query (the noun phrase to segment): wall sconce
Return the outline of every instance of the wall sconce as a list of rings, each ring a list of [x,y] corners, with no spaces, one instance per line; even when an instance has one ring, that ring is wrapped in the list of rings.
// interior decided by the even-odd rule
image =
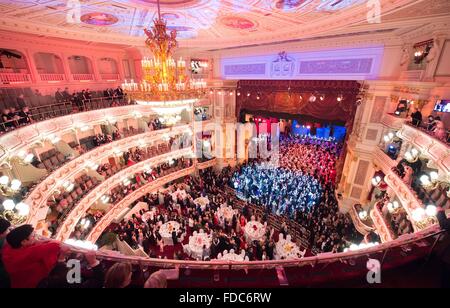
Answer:
[[[0,190],[1,194],[8,197],[13,196],[18,193],[20,189],[22,184],[20,180],[16,179],[12,179],[11,182],[9,177],[5,175],[4,175],[0,177]]]
[[[81,228],[83,229],[87,229],[90,225],[91,223],[89,219],[83,218],[80,223]]]
[[[428,174],[430,175],[422,175],[420,178],[421,185],[422,185],[424,189],[428,191],[436,189],[437,187],[441,182],[440,180],[439,182],[439,176],[438,172],[434,171],[432,171]]]
[[[359,218],[363,221],[364,221],[368,218],[368,214],[366,210],[362,210],[364,211],[360,211],[358,214]]]
[[[26,165],[31,163],[33,161],[34,157],[34,155],[30,153],[24,152],[26,151],[20,150],[15,157],[16,158],[20,161],[19,162]]]
[[[107,195],[103,195],[100,199],[100,201],[104,204],[105,204],[109,203],[110,199],[111,198]]]
[[[72,192],[75,186],[74,184],[69,181],[67,181],[63,183],[62,187],[68,192]]]
[[[26,203],[20,202],[16,204],[13,200],[9,199],[5,199],[3,203],[3,211],[0,216],[1,216],[9,221],[14,225],[16,225],[21,224],[25,222],[30,210],[30,208]]]
[[[127,179],[124,179],[122,183],[123,183],[124,186],[128,186],[131,182],[129,178],[125,178]]]
[[[336,99],[338,102],[342,102],[344,98],[343,95],[338,95]]]
[[[405,151],[404,157],[408,162],[412,163],[416,162],[419,158],[419,154],[420,154],[418,150],[414,148],[412,148],[412,149],[406,152]]]
[[[415,209],[412,214],[412,218],[413,220],[420,229],[423,229],[432,224],[436,223],[436,218],[437,210],[436,206],[432,205],[427,205],[426,209],[420,208]]]
[[[91,161],[90,161],[86,163],[86,167],[94,171],[96,171],[98,168],[99,166],[100,165]]]
[[[401,206],[400,205],[398,201],[392,201],[394,202],[389,202],[387,206],[389,213],[394,214],[399,210]]]
[[[392,142],[395,136],[395,134],[391,132],[388,133],[388,134],[383,137],[384,142],[387,143]]]
[[[382,179],[380,176],[376,176],[372,178],[372,185],[376,187],[377,186],[381,183]]]

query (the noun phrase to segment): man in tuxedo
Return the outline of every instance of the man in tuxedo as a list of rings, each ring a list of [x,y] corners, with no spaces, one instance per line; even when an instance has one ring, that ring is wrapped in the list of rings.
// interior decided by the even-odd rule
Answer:
[[[55,93],[55,99],[56,103],[62,103],[64,100],[64,95],[60,88],[59,87]]]
[[[124,93],[120,86],[118,86],[115,91],[115,93],[119,101],[122,101],[124,96]]]
[[[174,247],[178,242],[177,234],[175,230],[173,230],[171,235],[172,237]]]
[[[71,96],[72,97],[69,91],[68,87],[66,87],[62,94],[63,96],[63,101],[68,102],[72,101],[71,100]]]

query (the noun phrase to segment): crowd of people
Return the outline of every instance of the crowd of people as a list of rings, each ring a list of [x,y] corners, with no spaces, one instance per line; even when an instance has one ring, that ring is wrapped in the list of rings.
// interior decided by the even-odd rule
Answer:
[[[282,135],[280,139],[280,148],[278,160],[278,165],[273,165],[273,161],[264,161],[256,160],[238,168],[229,183],[241,197],[246,199],[255,204],[263,206],[268,213],[273,213],[277,215],[286,215],[293,219],[308,230],[310,234],[308,241],[315,252],[340,252],[351,243],[360,241],[361,237],[354,227],[350,217],[339,212],[338,203],[334,194],[336,175],[336,162],[342,150],[342,145],[332,139],[324,139],[308,136]]]
[[[269,260],[274,259],[275,233],[273,228],[267,226],[265,238],[257,241],[249,242],[244,237],[244,227],[253,216],[256,221],[266,224],[266,217],[254,216],[251,210],[247,207],[236,209],[232,217],[225,218],[219,214],[219,208],[223,206],[227,207],[233,205],[235,196],[229,194],[221,190],[228,181],[233,171],[229,168],[225,168],[220,174],[216,174],[211,168],[201,172],[200,177],[186,177],[182,183],[174,184],[164,191],[156,194],[148,194],[138,201],[148,204],[148,209],[143,209],[113,228],[113,232],[118,235],[119,240],[127,242],[134,250],[140,247],[151,257],[156,258],[193,259],[182,248],[181,244],[187,240],[189,236],[198,232],[208,234],[211,239],[211,245],[209,250],[204,250],[201,260],[211,260],[216,258],[225,251],[232,251],[236,253],[245,255],[245,260]],[[165,250],[165,244],[160,232],[161,226],[169,221],[179,222],[180,228],[172,233],[172,239],[175,249],[171,250]],[[195,202],[196,198],[207,197],[210,202],[203,207]],[[174,254],[169,256],[166,251]],[[181,191],[186,194],[177,194]]]
[[[1,109],[0,128],[0,134],[4,133],[40,120],[39,116],[34,118],[29,108],[33,106],[25,97],[23,93],[16,97],[16,101],[7,108]],[[70,103],[72,111],[78,112],[98,108],[100,108],[90,104],[96,100],[91,89],[84,89],[80,91],[70,91],[67,87],[63,90],[58,88],[53,97],[55,104]],[[102,91],[101,99],[107,102],[101,105],[104,107],[108,106],[113,107],[121,105],[126,98],[126,95],[119,85],[116,89],[109,88]],[[36,97],[43,96],[37,88],[32,94]],[[96,96],[99,96],[97,92]]]
[[[420,110],[417,107],[411,115],[411,124],[416,127],[420,127],[426,130],[430,134],[434,136],[438,139],[449,142],[449,136],[446,129],[443,121],[442,121],[440,116],[436,116],[430,115],[428,116],[426,121],[423,121],[423,116]]]

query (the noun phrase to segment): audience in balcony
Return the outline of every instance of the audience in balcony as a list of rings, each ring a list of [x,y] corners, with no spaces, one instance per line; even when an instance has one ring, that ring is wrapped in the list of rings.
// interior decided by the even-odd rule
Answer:
[[[56,91],[53,98],[50,96],[45,97],[37,89],[25,98],[24,94],[20,94],[17,98],[13,98],[14,102],[5,105],[9,107],[2,110],[2,115],[0,119],[0,134],[4,132],[9,131],[23,125],[31,123],[32,117],[29,109],[32,107],[35,120],[42,120],[54,116],[62,115],[59,109],[56,109],[51,112],[47,111],[40,113],[39,108],[44,106],[36,106],[41,102],[36,98],[40,97],[40,101],[45,98],[47,102],[42,104],[49,105],[55,103],[59,104],[64,103],[71,103],[72,107],[64,111],[64,114],[68,114],[74,111],[84,111],[99,107],[94,103],[93,94],[88,88],[79,92],[73,91],[71,95],[67,86],[63,92],[60,87]],[[119,86],[116,90],[110,89],[103,92],[108,94],[105,96],[111,108],[122,104],[125,96],[123,91]],[[29,108],[25,111],[28,115],[26,119],[22,119],[22,115],[18,113],[23,112],[25,107]],[[27,99],[31,100],[31,104]],[[17,109],[21,111],[16,111]]]
[[[421,125],[422,123],[422,114],[418,108],[415,108],[415,112],[411,114],[412,122],[413,125],[417,127]]]

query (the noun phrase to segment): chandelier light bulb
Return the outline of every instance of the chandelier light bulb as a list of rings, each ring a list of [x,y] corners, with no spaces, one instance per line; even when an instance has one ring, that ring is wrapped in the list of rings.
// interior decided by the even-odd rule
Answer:
[[[20,189],[21,185],[22,184],[20,180],[16,179],[15,179],[11,181],[11,190],[16,191],[18,191]]]
[[[431,173],[430,171],[430,178],[432,182],[436,182],[437,181],[439,176],[437,172],[436,171],[432,171]]]
[[[16,207],[17,210],[19,215],[22,216],[27,216],[29,213],[30,209],[28,205],[25,203],[21,202],[17,204]]]
[[[15,207],[15,205],[14,201],[10,199],[6,199],[3,203],[3,205],[4,209],[8,211],[12,211]]]
[[[7,184],[8,186],[9,181],[9,177],[5,175],[4,175],[0,177],[0,185],[6,186]]]
[[[429,205],[427,206],[425,211],[427,216],[430,217],[436,216],[437,212],[437,207],[433,205]]]

